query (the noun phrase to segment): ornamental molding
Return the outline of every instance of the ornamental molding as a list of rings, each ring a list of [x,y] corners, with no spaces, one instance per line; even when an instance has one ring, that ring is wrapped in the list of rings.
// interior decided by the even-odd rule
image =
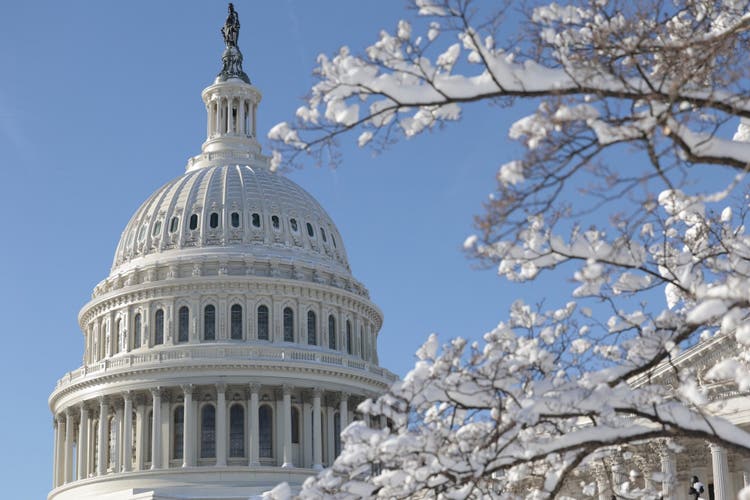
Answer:
[[[239,276],[215,276],[196,278],[179,278],[171,281],[139,285],[137,289],[131,290],[124,289],[118,292],[112,292],[95,298],[83,307],[79,315],[79,325],[83,331],[95,317],[108,313],[113,309],[144,306],[139,302],[170,299],[171,300],[182,298],[187,295],[210,294],[224,295],[229,294],[279,296],[292,299],[308,299],[312,301],[324,303],[328,307],[334,306],[347,308],[369,319],[376,327],[376,332],[382,325],[382,312],[370,300],[341,289],[333,289],[325,285],[318,285],[308,282],[298,282],[281,278],[265,278],[255,276],[249,279]]]

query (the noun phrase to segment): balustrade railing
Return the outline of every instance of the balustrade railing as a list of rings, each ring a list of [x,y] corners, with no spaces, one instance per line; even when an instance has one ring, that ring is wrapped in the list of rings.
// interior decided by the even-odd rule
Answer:
[[[58,388],[74,382],[87,376],[137,367],[142,367],[152,364],[190,359],[195,361],[206,360],[256,361],[297,362],[339,366],[370,373],[386,379],[389,383],[397,380],[397,376],[380,367],[348,355],[323,352],[314,350],[284,347],[266,347],[250,346],[246,347],[194,345],[180,345],[178,346],[168,346],[155,352],[131,353],[121,353],[109,358],[86,365],[67,373],[56,383]]]

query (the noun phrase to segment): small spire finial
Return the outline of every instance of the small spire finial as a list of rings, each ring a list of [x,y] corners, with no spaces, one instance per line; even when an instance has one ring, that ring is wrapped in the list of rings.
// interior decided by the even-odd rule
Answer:
[[[225,81],[231,78],[239,78],[250,85],[250,80],[242,68],[243,57],[237,43],[238,39],[240,26],[238,14],[235,10],[233,4],[229,2],[228,9],[228,15],[224,25],[221,29],[226,48],[222,56],[222,68],[215,81]]]

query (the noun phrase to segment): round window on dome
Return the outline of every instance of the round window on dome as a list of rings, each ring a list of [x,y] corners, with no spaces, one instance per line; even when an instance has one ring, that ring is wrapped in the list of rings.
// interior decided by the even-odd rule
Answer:
[[[231,219],[231,223],[232,227],[236,228],[240,227],[240,214],[237,212],[232,212],[230,217]]]
[[[154,237],[158,236],[160,232],[162,227],[162,223],[159,219],[154,225],[152,232],[152,237]]]
[[[313,227],[310,223],[306,223],[307,231],[308,234],[310,238],[314,237],[314,231]]]
[[[293,232],[298,232],[298,224],[295,218],[291,218],[289,222],[290,222],[290,225]]]
[[[198,215],[196,214],[192,214],[190,218],[190,221],[189,226],[190,230],[194,230],[197,229],[198,221]]]
[[[214,229],[218,227],[219,223],[219,214],[215,212],[213,212],[212,214],[211,212],[209,223],[211,228]]]
[[[253,213],[251,219],[252,217],[252,225],[257,228],[260,228],[261,226],[261,222],[260,215],[257,213]]]
[[[280,228],[280,221],[278,216],[274,215],[273,215],[271,219],[273,228],[277,230]]]

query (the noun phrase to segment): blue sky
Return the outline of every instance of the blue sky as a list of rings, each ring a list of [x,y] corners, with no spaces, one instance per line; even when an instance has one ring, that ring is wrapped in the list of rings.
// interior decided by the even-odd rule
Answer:
[[[185,160],[199,151],[205,135],[205,112],[199,93],[218,73],[223,45],[219,31],[226,15],[226,2],[130,2],[37,1],[5,3],[0,18],[0,145],[3,155],[1,208],[5,225],[0,250],[0,311],[4,320],[3,376],[6,388],[0,426],[6,453],[0,454],[6,498],[44,499],[51,483],[52,432],[47,398],[59,376],[80,365],[83,346],[76,315],[96,284],[107,276],[118,239],[130,216],[154,189],[184,172]],[[336,170],[310,165],[289,175],[318,199],[335,220],[344,238],[354,275],[367,286],[386,317],[379,341],[380,364],[403,376],[413,364],[415,350],[432,331],[445,340],[458,335],[476,339],[502,319],[514,298],[552,295],[571,287],[548,279],[529,288],[505,282],[465,258],[460,245],[472,231],[472,219],[493,187],[497,166],[513,158],[518,149],[507,137],[507,128],[522,112],[485,106],[469,107],[461,123],[393,146],[378,156],[344,143],[342,166]],[[383,2],[309,1],[251,2],[235,1],[242,25],[239,42],[245,58],[245,70],[264,95],[259,111],[260,131],[291,118],[310,85],[316,55],[335,52],[342,43],[357,51],[376,39],[380,29],[393,29],[399,17],[410,16],[401,0]]]

